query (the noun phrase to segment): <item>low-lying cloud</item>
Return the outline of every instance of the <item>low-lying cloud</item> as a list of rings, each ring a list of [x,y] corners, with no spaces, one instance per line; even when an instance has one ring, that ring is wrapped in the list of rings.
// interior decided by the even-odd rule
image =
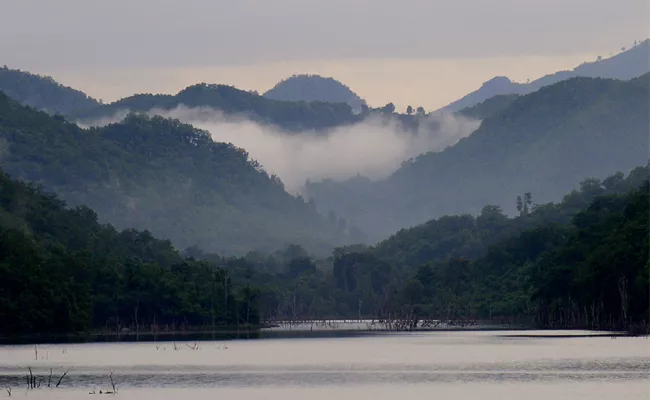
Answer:
[[[242,117],[225,116],[221,111],[208,108],[189,108],[181,105],[171,110],[152,109],[147,115],[157,115],[167,118],[173,118],[210,132],[214,141],[229,142],[244,149],[269,172],[280,177],[289,192],[299,193],[307,180],[318,181],[325,179],[342,180],[361,174],[375,180],[385,178],[397,169],[402,162],[423,153],[442,150],[472,133],[480,125],[478,121],[450,114],[440,114],[423,117],[416,131],[406,131],[396,118],[371,117],[360,123],[336,128],[323,133],[310,131],[295,133],[288,133],[274,127],[257,123]],[[95,121],[89,125],[100,126],[123,119],[128,111],[123,111],[112,117]]]

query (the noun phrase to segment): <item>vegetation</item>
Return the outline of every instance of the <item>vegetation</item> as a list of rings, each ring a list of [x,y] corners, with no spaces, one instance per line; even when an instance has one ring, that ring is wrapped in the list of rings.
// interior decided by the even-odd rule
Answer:
[[[485,204],[497,204],[509,215],[517,213],[512,198],[531,191],[539,202],[555,201],[572,188],[585,176],[603,178],[612,171],[627,171],[648,161],[648,114],[650,94],[650,74],[627,82],[592,78],[575,78],[546,87],[534,93],[518,97],[505,109],[484,119],[476,132],[441,152],[423,154],[403,164],[398,170],[385,180],[360,184],[328,182],[311,182],[307,187],[307,192],[325,212],[331,210],[371,234],[370,241],[381,240],[397,230],[440,216],[462,213],[478,213]]]
[[[94,212],[85,205],[66,210],[64,203],[34,186],[13,181],[0,172],[0,273],[3,278],[0,283],[0,335],[71,333],[93,330],[151,330],[153,325],[160,331],[192,327],[241,326],[258,324],[257,293],[252,287],[233,285],[227,270],[206,262],[182,258],[169,241],[156,239],[147,231],[126,230],[119,232],[109,225],[100,225]]]
[[[560,204],[536,204],[527,192],[522,197],[519,217],[507,218],[497,206],[486,205],[478,216],[447,216],[398,233],[373,248],[360,245],[337,248],[328,259],[314,258],[300,246],[292,245],[272,253],[251,252],[242,257],[226,257],[202,252],[196,245],[179,254],[168,241],[156,239],[147,231],[126,230],[119,232],[110,225],[99,225],[96,214],[85,205],[67,209],[63,202],[32,185],[15,182],[0,173],[0,317],[4,321],[0,334],[64,333],[94,330],[130,330],[142,332],[257,325],[264,320],[300,320],[316,318],[371,318],[385,321],[407,321],[392,328],[411,329],[423,320],[477,320],[515,321],[533,326],[563,328],[629,329],[648,326],[648,241],[649,176],[647,167],[635,169],[626,177],[619,173],[602,181],[586,179],[578,190],[569,193]]]
[[[61,85],[48,76],[42,76],[15,69],[10,69],[6,66],[0,67],[0,91],[4,92],[10,97],[21,103],[47,112],[51,114],[60,114],[65,115],[77,110],[90,108],[98,106],[99,102],[80,91]]]
[[[148,229],[157,236],[167,238],[180,248],[196,245],[211,251],[235,254],[253,250],[270,251],[291,243],[300,244],[313,251],[329,253],[333,245],[345,244],[350,225],[330,222],[316,212],[314,204],[288,194],[277,177],[268,175],[245,151],[230,144],[213,142],[208,133],[173,120],[130,115],[124,121],[101,128],[85,130],[63,120],[22,106],[0,93],[0,139],[1,163],[5,171],[18,179],[40,184],[74,206],[84,204],[94,209],[103,221],[109,222],[121,229],[127,228]]]
[[[536,204],[530,192],[523,194],[520,214],[510,219],[497,206],[487,205],[477,217],[469,215],[446,216],[400,232],[373,247],[359,245],[337,248],[328,260],[313,259],[297,245],[267,256],[255,252],[238,259],[222,260],[237,279],[247,279],[260,289],[260,311],[264,319],[305,320],[316,318],[372,318],[385,321],[406,320],[405,328],[423,320],[516,322],[532,326],[557,328],[630,329],[648,324],[648,205],[648,167],[633,169],[627,177],[618,173],[604,180],[587,179],[559,203]],[[209,259],[213,256],[197,255]]]
[[[458,111],[458,114],[474,119],[481,120],[495,116],[501,112],[506,111],[519,96],[518,94],[506,94],[502,95],[497,95],[473,106]]]
[[[283,80],[277,84],[271,89],[264,93],[263,97],[275,100],[299,102],[314,102],[341,103],[347,104],[354,110],[359,110],[367,103],[355,93],[346,85],[330,77],[324,77],[317,75],[294,75],[289,78]]]
[[[360,117],[354,114],[349,105],[342,103],[278,101],[263,97],[253,93],[237,89],[231,86],[200,83],[186,88],[175,95],[167,95],[139,94],[105,105],[71,113],[68,117],[85,122],[92,122],[100,118],[111,117],[127,112],[145,113],[154,109],[163,110],[171,110],[181,106],[190,107],[208,107],[222,111],[225,115],[243,116],[258,123],[275,125],[287,131],[321,130],[360,121]]]

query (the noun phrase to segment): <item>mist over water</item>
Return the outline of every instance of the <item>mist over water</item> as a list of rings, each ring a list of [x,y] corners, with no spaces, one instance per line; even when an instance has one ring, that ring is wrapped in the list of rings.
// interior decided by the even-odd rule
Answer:
[[[288,192],[299,193],[307,180],[318,181],[325,179],[344,180],[359,174],[375,180],[385,178],[400,167],[402,162],[423,153],[442,150],[469,135],[478,128],[480,121],[451,114],[440,114],[422,117],[416,131],[406,131],[395,117],[387,118],[371,117],[359,123],[335,128],[325,132],[306,131],[289,133],[275,127],[254,122],[244,116],[226,116],[219,110],[203,107],[191,108],[181,105],[171,110],[153,109],[145,114],[176,119],[208,131],[216,142],[228,142],[244,149],[269,172],[280,177]],[[129,113],[127,109],[112,116],[81,125],[100,126],[120,121]]]

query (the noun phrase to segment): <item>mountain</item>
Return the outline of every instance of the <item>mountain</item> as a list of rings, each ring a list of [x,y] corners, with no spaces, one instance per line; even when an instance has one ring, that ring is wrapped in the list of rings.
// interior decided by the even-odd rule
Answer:
[[[290,243],[301,244],[311,251],[328,251],[332,244],[345,243],[346,232],[318,215],[312,204],[287,193],[279,179],[266,173],[245,151],[230,144],[212,142],[210,134],[174,120],[130,115],[122,121],[102,128],[82,129],[58,116],[52,116],[21,105],[0,93],[0,166],[14,178],[43,185],[46,190],[55,193],[73,206],[85,204],[97,211],[101,220],[109,222],[120,228],[148,229],[157,236],[171,239],[180,248],[196,245],[206,250],[231,254],[255,250],[273,250]]]
[[[257,324],[259,319],[251,289],[227,283],[230,278],[227,271],[214,264],[184,259],[168,241],[154,238],[150,233],[128,230],[119,232],[111,226],[98,223],[96,213],[87,207],[66,208],[65,203],[52,195],[43,193],[32,185],[14,181],[0,170],[0,318],[0,336],[63,334],[103,330],[120,331],[124,328],[148,330],[151,324],[167,325],[172,328],[224,325]],[[218,301],[215,308],[215,297],[226,301]]]
[[[647,330],[648,296],[648,255],[649,165],[634,168],[628,175],[618,172],[602,180],[587,178],[556,203],[535,203],[525,195],[518,216],[508,217],[498,206],[485,204],[478,215],[445,215],[409,229],[403,229],[374,246],[355,245],[336,248],[328,259],[313,259],[294,246],[268,256],[255,254],[228,265],[233,276],[248,274],[251,284],[260,288],[260,312],[273,318],[289,320],[303,320],[333,318],[373,318],[378,329],[407,330],[426,327],[433,323],[448,324],[489,320],[496,324],[515,323],[530,327],[562,328]]]
[[[69,119],[74,119],[84,123],[90,123],[99,119],[125,115],[129,112],[145,113],[156,109],[169,111],[181,106],[192,108],[207,108],[219,110],[228,116],[243,116],[258,123],[274,125],[288,131],[319,130],[360,121],[360,117],[353,114],[349,105],[340,103],[310,102],[312,103],[271,100],[253,93],[237,89],[231,86],[200,83],[187,87],[175,95],[154,94],[139,94],[119,100],[109,104],[84,110],[79,110],[68,115]]]
[[[465,108],[455,113],[472,119],[481,120],[491,117],[507,109],[520,95],[516,94],[504,94],[491,97],[484,101],[473,106]]]
[[[565,194],[559,202],[539,203],[529,204],[522,198],[522,208],[515,217],[509,219],[498,205],[484,205],[476,216],[464,213],[443,216],[409,228],[400,230],[373,247],[374,254],[399,268],[414,271],[423,264],[448,260],[454,258],[478,259],[485,256],[491,246],[517,235],[524,231],[544,225],[557,224],[563,226],[570,224],[573,217],[586,208],[599,196],[607,196],[622,195],[638,189],[650,178],[650,163],[644,167],[635,167],[626,176],[621,171],[602,179],[587,178],[581,181],[577,188]]]
[[[389,315],[399,323],[434,320],[443,322],[487,320],[548,328],[565,328],[647,330],[649,264],[648,259],[648,214],[649,208],[648,166],[635,168],[627,177],[619,172],[603,180],[583,179],[579,190],[572,190],[560,203],[534,204],[525,201],[519,216],[509,219],[498,206],[485,205],[479,215],[448,215],[399,232],[372,248],[348,247],[335,250],[331,281],[326,287],[333,288],[337,306],[351,315],[356,311],[379,318]]]
[[[650,38],[635,46],[612,57],[582,64],[571,71],[561,71],[543,77],[529,83],[517,83],[504,76],[498,76],[484,83],[479,89],[444,107],[440,110],[453,112],[476,105],[494,96],[510,94],[527,94],[538,90],[543,87],[568,79],[575,77],[609,78],[623,80],[629,80],[650,72]]]
[[[603,177],[612,171],[626,171],[648,160],[648,114],[650,94],[650,73],[626,82],[616,80],[595,78],[574,78],[544,87],[536,92],[518,97],[504,110],[483,120],[480,127],[468,137],[462,139],[455,145],[440,152],[423,154],[405,163],[387,179],[375,182],[358,179],[353,182],[312,182],[306,188],[306,195],[314,199],[323,213],[332,211],[373,235],[370,239],[380,240],[398,229],[415,225],[438,216],[479,212],[484,204],[500,205],[507,213],[515,213],[515,197],[531,192],[535,201],[547,202],[559,198],[585,176]]]
[[[76,110],[92,108],[98,106],[99,102],[82,92],[60,84],[50,77],[38,75],[16,69],[10,69],[4,66],[0,70],[0,90],[10,97],[21,103],[52,114],[59,114],[66,115]]]
[[[347,86],[340,82],[330,77],[324,77],[317,75],[304,75],[295,75],[281,81],[272,88],[262,95],[266,98],[283,101],[304,102],[314,102],[343,103],[347,104],[355,111],[360,112],[366,102],[362,99]]]

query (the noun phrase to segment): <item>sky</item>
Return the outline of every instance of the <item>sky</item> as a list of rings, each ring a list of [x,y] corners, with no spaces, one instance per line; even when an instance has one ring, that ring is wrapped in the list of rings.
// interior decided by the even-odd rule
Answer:
[[[59,81],[107,101],[142,92],[171,93],[196,82],[231,84],[243,89],[265,91],[281,79],[296,73],[316,73],[340,79],[375,107],[393,101],[398,107],[422,105],[428,110],[440,107],[475,89],[493,76],[504,75],[518,81],[524,81],[612,54],[650,36],[650,13],[648,0],[331,0],[324,1],[298,0],[110,0],[1,0],[0,5],[0,64],[52,76]]]

